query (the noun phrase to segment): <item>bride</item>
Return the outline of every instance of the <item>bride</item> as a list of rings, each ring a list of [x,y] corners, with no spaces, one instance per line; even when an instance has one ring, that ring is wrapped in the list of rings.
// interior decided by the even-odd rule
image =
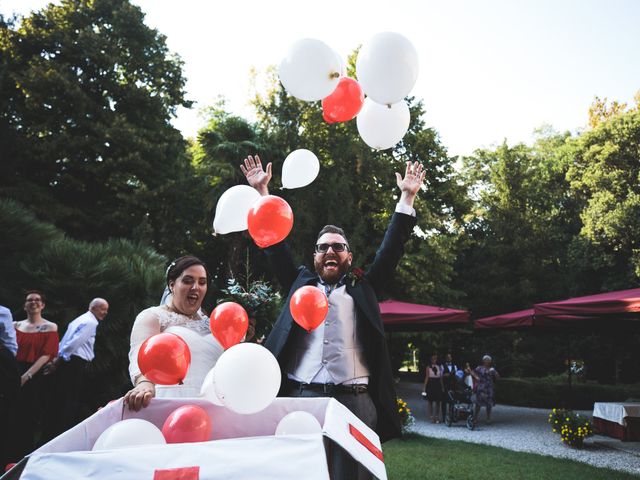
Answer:
[[[211,334],[208,317],[201,312],[200,308],[208,287],[208,274],[205,264],[195,256],[183,256],[171,263],[167,271],[166,281],[171,294],[170,299],[165,304],[145,309],[136,317],[131,334],[131,347],[129,355],[129,372],[134,388],[127,393],[124,398],[130,409],[138,411],[143,407],[147,407],[153,397],[198,397],[202,383],[206,375],[223,352],[223,348]],[[169,386],[156,385],[144,376],[138,367],[137,358],[140,346],[147,338],[162,332],[173,333],[181,337],[188,345],[191,353],[191,364],[182,385]]]

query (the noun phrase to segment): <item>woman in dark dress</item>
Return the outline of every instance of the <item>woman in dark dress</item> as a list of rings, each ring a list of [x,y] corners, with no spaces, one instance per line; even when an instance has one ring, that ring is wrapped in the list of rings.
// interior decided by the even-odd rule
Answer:
[[[32,291],[27,294],[24,308],[27,314],[27,319],[14,323],[18,348],[16,359],[21,377],[21,385],[12,422],[15,426],[12,453],[13,461],[17,462],[25,455],[32,452],[36,446],[34,437],[40,422],[44,421],[43,415],[44,411],[43,402],[47,396],[45,390],[45,379],[42,373],[42,367],[58,354],[59,339],[56,324],[42,317],[42,312],[45,306],[43,293],[36,291]]]
[[[430,362],[426,369],[424,384],[423,396],[427,402],[427,417],[430,418],[432,423],[440,423],[440,416],[439,414],[443,397],[443,370],[442,366],[438,364],[438,358],[437,354],[433,354],[430,359]]]

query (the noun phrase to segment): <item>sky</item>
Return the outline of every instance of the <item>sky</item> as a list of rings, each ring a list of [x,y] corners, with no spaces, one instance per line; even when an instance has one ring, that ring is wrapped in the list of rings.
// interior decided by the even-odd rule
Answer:
[[[146,23],[166,35],[169,48],[184,59],[188,98],[197,102],[192,110],[180,109],[174,124],[186,136],[193,136],[205,124],[197,109],[214,104],[222,95],[230,112],[252,120],[254,113],[249,101],[262,83],[251,83],[251,68],[263,73],[268,66],[278,64],[291,44],[301,38],[311,37],[323,40],[344,57],[374,34],[383,31],[397,31],[413,41],[419,55],[420,73],[412,94],[424,100],[427,126],[434,128],[451,155],[468,155],[476,149],[503,143],[531,142],[535,129],[547,124],[559,131],[578,131],[587,125],[589,107],[595,96],[630,102],[640,87],[640,1],[632,0],[383,0],[263,1],[131,0],[146,13]],[[0,12],[26,14],[49,3],[41,0],[0,0]]]

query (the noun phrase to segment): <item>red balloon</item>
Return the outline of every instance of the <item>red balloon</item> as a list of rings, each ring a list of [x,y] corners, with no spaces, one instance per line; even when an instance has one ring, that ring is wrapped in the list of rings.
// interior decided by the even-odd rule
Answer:
[[[181,384],[188,371],[191,359],[191,355],[188,345],[177,335],[170,333],[161,333],[153,336],[144,341],[139,350],[138,355],[138,364],[142,374],[154,383],[162,385],[170,385]]]
[[[210,417],[204,409],[196,405],[183,405],[172,412],[166,420],[162,428],[162,432],[168,444],[175,443],[185,443],[209,441],[211,437],[212,426]]]
[[[217,306],[210,315],[210,328],[213,335],[220,343],[225,350],[236,344],[240,343],[247,333],[249,323],[247,311],[240,305],[233,302],[226,302]]]
[[[304,286],[295,291],[290,300],[290,311],[295,321],[303,328],[309,332],[321,324],[325,319],[328,312],[328,300],[326,295],[318,288],[314,286]]]
[[[362,108],[364,101],[364,93],[359,83],[354,79],[347,77],[342,77],[333,93],[322,100],[323,117],[327,123],[346,122],[356,117]]]
[[[249,212],[247,220],[249,233],[259,247],[264,248],[277,244],[286,238],[292,229],[293,223],[293,213],[288,203],[283,199],[279,197],[271,195],[261,197],[252,207]]]

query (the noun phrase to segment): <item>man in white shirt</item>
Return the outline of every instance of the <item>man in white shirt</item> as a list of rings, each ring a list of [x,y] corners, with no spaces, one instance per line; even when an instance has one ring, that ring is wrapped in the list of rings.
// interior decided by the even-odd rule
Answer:
[[[15,357],[18,346],[16,340],[16,335],[10,310],[3,306],[0,306],[0,467],[4,467],[11,459],[8,451],[10,446],[15,440],[12,436],[9,427],[10,416],[14,413],[14,409],[17,396],[20,386],[20,376]]]
[[[53,422],[52,429],[47,436],[51,438],[77,424],[79,408],[79,398],[86,367],[95,358],[94,347],[97,325],[107,316],[109,305],[104,298],[95,298],[90,302],[88,311],[70,322],[60,343],[58,356],[53,362],[53,371],[57,370],[56,377],[58,394],[56,400],[60,403],[58,411],[58,418]]]

